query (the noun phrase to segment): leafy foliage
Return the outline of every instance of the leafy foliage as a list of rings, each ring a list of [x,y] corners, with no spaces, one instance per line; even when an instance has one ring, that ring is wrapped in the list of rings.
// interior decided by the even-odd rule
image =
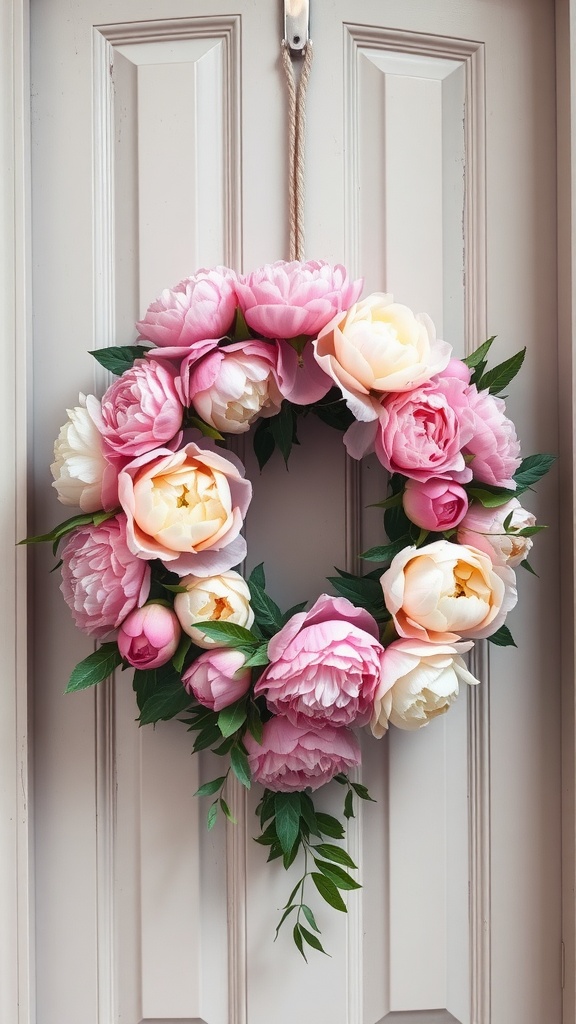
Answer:
[[[89,354],[93,356],[99,364],[114,374],[120,376],[127,370],[131,368],[136,360],[145,357],[149,347],[137,345],[131,346],[113,346],[91,351]]]

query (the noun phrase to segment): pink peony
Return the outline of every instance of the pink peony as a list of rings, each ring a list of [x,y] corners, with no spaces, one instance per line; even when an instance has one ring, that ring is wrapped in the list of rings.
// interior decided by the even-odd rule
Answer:
[[[410,520],[423,529],[435,532],[442,532],[456,527],[466,514],[468,507],[468,497],[463,487],[449,480],[433,479],[424,482],[408,479],[402,498],[404,510]]]
[[[136,324],[141,337],[159,346],[167,348],[189,349],[206,339],[222,338],[232,326],[237,304],[235,288],[237,278],[234,270],[221,266],[209,270],[201,269],[194,276],[184,279],[172,289],[164,289],[158,299],[150,305],[143,319]]]
[[[459,543],[474,547],[488,554],[494,565],[507,565],[514,568],[527,558],[533,543],[531,537],[524,537],[505,532],[504,523],[508,516],[512,513],[509,529],[519,530],[536,525],[535,516],[523,509],[517,499],[513,498],[507,503],[496,508],[486,508],[476,502],[472,504],[458,529],[457,539]]]
[[[307,405],[318,401],[326,395],[332,386],[332,380],[325,374],[316,361],[312,344],[308,342],[299,357],[294,347],[284,340],[280,340],[278,344],[279,348],[279,357],[278,366],[280,390],[284,398],[297,405]]]
[[[362,288],[362,280],[350,282],[345,268],[340,265],[332,266],[324,261],[292,262],[278,261],[259,268],[237,283],[238,300],[247,323],[254,331],[268,338],[292,338],[302,334],[310,336],[316,335],[336,314],[349,308],[358,298]]]
[[[96,422],[104,439],[104,450],[110,457],[122,456],[130,460],[177,438],[182,422],[183,408],[176,392],[174,369],[152,360],[140,359],[110,386],[103,396],[99,417]]]
[[[252,494],[251,483],[244,478],[244,467],[237,457],[228,452],[226,458],[208,445],[202,448],[192,442],[176,452],[161,448],[140,456],[123,468],[118,477],[119,500],[127,516],[127,542],[131,551],[141,559],[160,559],[173,571],[181,575],[210,576],[229,569],[244,559],[247,544],[239,534]]]
[[[456,358],[451,358],[446,367],[446,368],[437,375],[438,378],[456,378],[467,384],[469,384],[472,371],[470,369],[464,362]]]
[[[62,582],[60,588],[71,610],[77,626],[88,635],[102,637],[118,626],[134,608],[139,607],[146,601],[150,586],[150,567],[130,553],[126,537],[126,517],[121,513],[99,525],[82,527],[71,533],[62,551]]]
[[[271,664],[266,668],[255,686],[255,695],[265,694],[269,708],[276,714],[285,716],[295,725],[310,719],[318,723],[328,722],[334,725],[365,724],[371,716],[374,693],[381,679],[383,649],[379,641],[378,627],[372,615],[341,597],[332,597],[325,594],[320,596],[310,611],[295,614],[268,643],[268,654]]]
[[[228,648],[219,648],[213,651],[207,651],[199,656],[186,671],[182,677],[182,681],[188,693],[192,694],[199,703],[217,712],[239,700],[248,691],[251,680],[251,670],[242,668],[246,659],[241,652]]]
[[[486,391],[479,392],[473,384],[467,389],[469,406],[473,416],[473,435],[465,444],[463,453],[474,457],[470,464],[474,480],[496,486],[514,490],[516,486],[513,476],[520,464],[520,446],[513,422],[505,416],[505,402]]]
[[[131,612],[120,626],[117,640],[120,653],[129,664],[139,669],[152,669],[165,664],[171,659],[177,650],[181,633],[179,622],[173,611],[165,606],[157,603],[150,603]]]
[[[441,378],[429,382],[408,393],[389,394],[382,402],[378,431],[375,440],[375,448],[378,459],[392,473],[397,472],[413,479],[425,481],[442,476],[464,483],[472,479],[472,471],[466,465],[461,448],[473,438],[473,417],[468,406],[468,387],[456,378]]]
[[[207,423],[223,433],[241,433],[247,431],[257,418],[273,416],[279,412],[282,400],[277,375],[278,349],[276,344],[254,340],[238,343],[214,350],[199,361],[187,359],[183,361],[180,373],[180,392],[186,405],[192,405],[197,413]]]
[[[292,724],[285,716],[274,717],[264,724],[261,745],[248,733],[244,738],[253,779],[272,791],[287,792],[301,791],[307,788],[317,789],[327,783],[337,774],[359,765],[361,761],[360,747],[354,734],[349,729],[308,723],[299,726]]]

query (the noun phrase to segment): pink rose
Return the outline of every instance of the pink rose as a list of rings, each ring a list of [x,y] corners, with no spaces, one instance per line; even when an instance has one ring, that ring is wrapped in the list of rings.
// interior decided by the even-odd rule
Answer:
[[[434,643],[453,643],[461,638],[470,639],[484,638],[493,634],[504,622],[507,614],[517,603],[516,581],[513,570],[505,566],[495,569],[489,557],[483,552],[472,547],[451,543],[442,539],[421,547],[407,547],[396,556],[381,578],[385,604],[393,619],[399,636]]]
[[[177,650],[181,633],[179,622],[173,611],[165,606],[157,603],[151,603],[132,611],[121,624],[117,640],[120,653],[129,664],[139,669],[152,669],[165,664],[171,659]]]
[[[486,553],[494,565],[507,565],[514,568],[527,558],[533,543],[531,537],[516,536],[512,533],[505,533],[504,522],[512,512],[509,529],[518,530],[536,525],[536,519],[532,514],[523,509],[517,499],[513,498],[507,503],[496,508],[487,508],[475,502],[471,505],[466,515],[460,524],[457,536],[459,543],[469,545]]]
[[[464,383],[456,378],[442,378],[427,383],[408,393],[389,394],[382,402],[378,431],[375,440],[375,448],[378,459],[392,473],[396,472],[416,480],[427,481],[435,477],[446,477],[464,484],[472,478],[472,470],[467,467],[461,450],[473,437],[473,418],[468,406],[468,389]]]
[[[150,587],[150,567],[132,554],[127,545],[125,515],[119,514],[97,526],[81,527],[71,533],[62,551],[62,581],[60,589],[71,610],[77,627],[89,635],[101,638],[120,624],[133,609],[140,606],[146,601]]]
[[[474,457],[470,464],[474,480],[496,486],[514,490],[516,486],[513,476],[520,464],[520,447],[513,422],[505,416],[505,402],[486,391],[479,392],[473,384],[468,387],[468,402],[473,418],[473,434],[465,443],[463,453]]]
[[[201,269],[194,276],[184,279],[172,289],[164,289],[158,299],[150,305],[143,319],[136,324],[142,338],[164,348],[190,349],[206,339],[222,338],[232,326],[237,304],[235,288],[237,278],[234,271],[221,265],[213,269]]]
[[[225,571],[243,560],[247,545],[239,534],[252,494],[251,483],[244,478],[244,466],[231,452],[225,458],[209,447],[202,448],[191,442],[176,452],[161,448],[138,457],[121,470],[118,480],[119,499],[127,517],[127,543],[132,553],[143,559],[161,559],[170,570],[182,575],[208,576]]]
[[[278,348],[276,344],[260,341],[245,341],[214,350],[199,361],[184,360],[180,372],[180,391],[185,405],[192,404],[195,410],[204,421],[224,433],[241,433],[247,431],[257,418],[273,416],[279,412],[282,400],[279,388],[277,368],[278,360]]]
[[[327,725],[306,723],[300,726],[295,725],[282,715],[270,719],[263,727],[262,743],[258,744],[250,734],[245,735],[244,740],[253,779],[272,791],[287,792],[301,791],[307,788],[317,789],[328,782],[340,772],[345,772],[361,763],[360,747],[354,734],[346,728],[337,728]]]
[[[237,283],[238,300],[247,323],[254,331],[268,338],[292,338],[302,334],[310,336],[316,335],[338,312],[345,310],[358,299],[363,281],[350,282],[345,268],[339,265],[332,266],[324,261],[290,262],[278,261],[259,268]]]
[[[320,596],[310,611],[295,614],[267,645],[270,662],[255,686],[255,695],[265,694],[268,706],[275,714],[284,715],[295,725],[310,719],[316,722],[329,722],[334,725],[365,724],[370,718],[375,690],[381,679],[383,651],[376,622],[370,614],[345,599],[324,594]]]
[[[403,493],[402,500],[405,513],[412,522],[423,529],[435,532],[441,532],[454,528],[465,517],[468,507],[468,497],[463,487],[449,480],[439,479],[431,479],[424,482],[408,479]]]
[[[97,424],[104,439],[104,450],[110,457],[121,456],[130,460],[170,441],[178,435],[182,422],[183,408],[176,392],[174,370],[153,360],[139,359],[112,384],[104,394]]]
[[[197,658],[182,676],[182,681],[188,693],[192,694],[199,703],[217,712],[241,699],[249,689],[251,680],[251,670],[243,668],[245,657],[241,652],[227,648],[219,648],[213,651],[206,651]]]

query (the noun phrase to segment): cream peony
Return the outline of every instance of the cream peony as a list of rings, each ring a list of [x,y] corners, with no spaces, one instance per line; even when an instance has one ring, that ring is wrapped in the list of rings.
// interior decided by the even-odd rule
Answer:
[[[116,472],[105,457],[103,451],[103,440],[95,421],[100,411],[100,402],[93,396],[86,396],[81,393],[79,397],[80,405],[66,411],[69,418],[62,427],[54,444],[54,461],[50,467],[54,480],[52,485],[57,491],[59,501],[64,505],[79,508],[85,513],[94,512],[104,508],[111,509],[117,504]]]
[[[254,620],[254,614],[250,605],[250,593],[247,583],[241,575],[233,570],[205,578],[199,578],[193,575],[182,578],[181,585],[187,588],[186,593],[179,593],[175,595],[174,609],[182,628],[198,646],[205,648],[221,646],[218,642],[206,636],[204,632],[195,627],[193,623],[205,621],[227,622],[250,628]]]
[[[386,648],[383,661],[383,680],[375,695],[374,706],[370,727],[374,736],[379,739],[387,730],[389,723],[399,728],[411,730],[427,725],[430,720],[446,712],[458,696],[460,683],[477,684],[478,680],[469,672],[460,654],[469,650],[473,645],[471,641],[458,644],[433,644],[410,639],[402,639],[392,643]]]
[[[338,314],[321,332],[313,344],[317,361],[321,367],[337,384],[355,418],[360,421],[376,421],[380,408],[378,399],[383,393],[410,391],[444,369],[450,360],[451,346],[447,343],[436,339],[434,325],[426,314],[416,316],[408,307],[394,302],[391,294],[375,293],[352,306],[344,316]]]
[[[473,546],[487,553],[494,565],[507,565],[514,568],[527,558],[533,543],[531,538],[519,536],[504,532],[504,522],[512,512],[509,528],[517,530],[536,526],[536,517],[521,507],[518,499],[514,498],[498,508],[486,508],[476,503],[471,506],[458,528],[458,543]]]
[[[395,556],[389,568],[381,577],[385,603],[393,617],[397,631],[403,637],[438,643],[451,643],[461,638],[484,638],[495,632],[503,623],[509,610],[515,606],[517,599],[514,570],[504,566],[495,568],[487,554],[471,547],[440,540],[420,548],[408,547]]]

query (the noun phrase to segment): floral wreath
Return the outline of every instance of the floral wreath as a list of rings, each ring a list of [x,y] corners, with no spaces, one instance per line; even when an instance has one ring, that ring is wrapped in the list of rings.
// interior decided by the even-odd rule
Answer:
[[[379,292],[360,300],[362,281],[350,281],[344,267],[310,261],[273,263],[242,277],[224,266],[202,271],[163,292],[137,325],[142,344],[106,348],[90,353],[117,378],[101,398],[81,395],[55,442],[52,474],[60,502],[82,510],[49,533],[26,542],[50,541],[61,556],[62,592],[79,629],[102,643],[73,669],[66,691],[82,690],[105,679],[118,667],[133,667],[140,725],[178,717],[196,734],[193,751],[210,748],[228,764],[226,772],[198,788],[197,796],[211,796],[207,828],[213,828],[219,809],[234,822],[224,792],[231,772],[245,788],[261,783],[259,842],[287,869],[302,852],[305,867],[284,908],[278,928],[292,916],[294,942],[304,957],[307,946],[323,952],[315,915],[304,899],[307,881],[333,909],[347,910],[341,892],[360,887],[350,873],[356,866],[342,845],[344,824],[316,807],[315,791],[333,779],[345,788],[344,818],[354,816],[354,799],[371,800],[366,788],[349,776],[361,763],[356,729],[366,727],[380,739],[390,726],[416,730],[450,709],[462,683],[476,684],[462,657],[481,637],[503,646],[515,643],[504,620],[517,601],[515,567],[532,568],[526,558],[539,527],[517,498],[549,470],[554,457],[536,454],[521,461],[519,441],[500,394],[520,369],[526,350],[487,370],[492,337],[463,361],[452,358],[450,345],[437,339],[432,321]],[[389,474],[389,494],[378,506],[384,510],[385,543],[360,556],[379,567],[358,575],[341,570],[329,580],[337,596],[322,593],[308,611],[305,602],[283,612],[267,593],[262,564],[245,579],[238,570],[247,552],[241,532],[252,491],[239,458],[225,450],[226,435],[243,433],[257,422],[252,441],[261,470],[277,447],[287,463],[301,415],[312,413],[342,433],[348,454],[357,460],[372,451]]]

